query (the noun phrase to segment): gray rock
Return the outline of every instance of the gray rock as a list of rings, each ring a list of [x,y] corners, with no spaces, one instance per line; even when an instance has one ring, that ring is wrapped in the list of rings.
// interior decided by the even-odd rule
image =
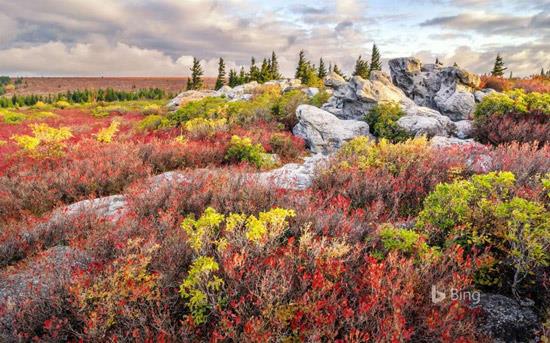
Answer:
[[[536,334],[540,327],[539,319],[531,306],[524,306],[513,299],[497,294],[481,294],[479,305],[475,306],[481,308],[485,316],[481,324],[482,331],[491,336],[495,342],[507,343],[536,341]]]
[[[406,115],[402,117],[397,121],[397,125],[410,135],[417,136],[425,135],[429,137],[436,136],[450,136],[455,130],[455,126],[449,118],[430,108],[413,105],[404,109]]]
[[[257,174],[257,178],[258,182],[268,185],[273,185],[278,188],[296,190],[303,190],[310,187],[315,174],[316,168],[324,163],[328,160],[328,156],[321,154],[317,154],[304,158],[303,164],[293,163],[287,164],[280,168]]]
[[[484,97],[488,95],[496,92],[495,90],[490,88],[486,88],[486,89],[479,90],[474,93],[475,101],[478,103],[482,101]]]
[[[475,100],[473,93],[480,83],[480,78],[476,75],[458,67],[443,67],[431,64],[423,66],[419,59],[412,58],[397,58],[389,61],[392,81],[398,87],[410,98],[418,105],[428,107],[439,111],[454,120],[462,120],[467,118],[471,113],[475,104]]]
[[[212,90],[189,90],[183,92],[179,94],[174,98],[166,105],[169,110],[175,110],[181,106],[187,103],[192,101],[196,101],[210,96],[218,96],[216,92]]]
[[[455,145],[473,145],[480,144],[471,139],[461,139],[454,137],[433,136],[430,141],[430,145],[433,147],[441,148],[448,147]]]
[[[379,103],[396,102],[407,108],[415,104],[413,101],[407,98],[404,92],[392,84],[388,76],[382,72],[378,71],[374,71],[371,75],[369,81],[357,76],[353,77],[347,84],[342,78],[337,75],[332,75],[325,80],[334,90],[332,95],[322,108],[342,119],[358,119],[362,117],[371,109]]]
[[[58,311],[63,309],[59,307],[67,297],[68,287],[73,277],[73,272],[77,269],[85,269],[91,261],[89,257],[82,251],[66,246],[55,246],[19,265],[11,271],[3,270],[0,276],[0,309],[2,309],[2,316],[0,316],[0,342],[16,342],[21,340],[16,335],[18,329],[37,330],[41,330],[45,320],[54,315],[61,315]]]
[[[81,201],[56,210],[51,217],[50,222],[54,222],[63,219],[67,219],[70,217],[74,218],[84,213],[93,213],[95,216],[108,219],[114,222],[118,221],[123,216],[127,209],[127,202],[125,196],[121,195],[113,195],[113,196]]]
[[[334,115],[326,111],[310,105],[300,105],[295,112],[299,123],[293,129],[294,134],[304,139],[313,153],[329,153],[334,151],[340,147],[343,143],[357,136],[370,136],[369,131],[369,127],[366,122],[354,120],[341,120]]]
[[[323,81],[326,87],[333,88],[337,89],[338,88],[345,85],[347,83],[345,79],[339,75],[333,72],[332,72],[324,78]]]
[[[308,88],[303,88],[302,91],[310,98],[314,97],[315,95],[319,93],[319,89],[316,87],[306,87]]]
[[[454,122],[456,130],[455,131],[455,136],[461,139],[463,139],[470,138],[472,134],[473,130],[473,122],[470,120],[463,120],[455,122]]]

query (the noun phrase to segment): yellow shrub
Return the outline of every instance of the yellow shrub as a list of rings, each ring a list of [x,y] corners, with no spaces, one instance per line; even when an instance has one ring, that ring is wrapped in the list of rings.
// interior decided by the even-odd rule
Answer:
[[[62,109],[65,109],[71,107],[71,104],[68,102],[64,100],[60,100],[55,103],[55,107]]]
[[[120,122],[116,120],[113,120],[110,125],[110,126],[106,128],[102,128],[96,135],[96,140],[100,142],[106,143],[110,143],[112,140],[114,136],[119,130],[119,128]]]
[[[24,152],[35,157],[46,157],[59,156],[63,154],[63,150],[65,146],[64,141],[72,137],[70,129],[66,127],[55,128],[51,127],[46,124],[30,124],[34,136],[24,135],[15,135],[11,137]]]
[[[197,138],[202,138],[214,135],[217,132],[225,129],[227,120],[225,118],[219,119],[213,119],[195,118],[186,122],[184,125],[190,136]]]

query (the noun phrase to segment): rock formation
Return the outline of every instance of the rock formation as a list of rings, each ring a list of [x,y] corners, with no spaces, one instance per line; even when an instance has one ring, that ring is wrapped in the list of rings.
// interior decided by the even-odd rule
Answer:
[[[295,112],[299,123],[293,129],[293,134],[304,139],[312,152],[317,153],[329,153],[334,151],[340,147],[343,143],[359,135],[369,136],[369,127],[366,122],[355,120],[343,120],[326,111],[310,105],[300,105]]]
[[[468,119],[472,112],[475,106],[475,100],[474,93],[480,84],[480,78],[476,75],[458,67],[442,67],[441,65],[429,64],[424,65],[416,58],[411,57],[407,58],[397,58],[389,61],[391,76],[393,84],[403,90],[407,97],[413,100],[417,105],[431,108],[436,110],[455,121]]]

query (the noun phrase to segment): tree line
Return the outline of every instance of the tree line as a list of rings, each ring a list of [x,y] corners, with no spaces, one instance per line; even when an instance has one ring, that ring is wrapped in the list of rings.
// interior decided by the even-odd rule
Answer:
[[[230,69],[227,76],[224,58],[220,58],[218,62],[218,74],[216,80],[215,87],[216,91],[226,85],[233,87],[246,83],[254,81],[262,83],[272,80],[279,80],[282,76],[279,70],[279,66],[276,53],[273,51],[270,58],[263,58],[261,65],[256,64],[256,60],[253,56],[247,71],[243,65],[240,70]],[[300,79],[303,84],[311,86],[319,86],[323,78],[333,72],[341,76],[346,79],[348,78],[341,70],[337,64],[329,64],[328,70],[322,57],[317,66],[306,58],[304,50],[300,50],[298,57],[298,61],[294,77]],[[381,56],[378,47],[374,44],[372,50],[370,63],[361,56],[357,59],[354,71],[352,75],[368,78],[372,70],[381,70]],[[192,66],[190,67],[191,75],[187,80],[187,90],[195,90],[203,88],[204,82],[202,78],[204,74],[199,58],[194,57]]]
[[[27,106],[32,106],[40,101],[48,104],[52,104],[58,101],[66,101],[70,103],[108,102],[121,101],[146,100],[160,100],[172,97],[172,94],[168,94],[163,90],[159,88],[155,88],[139,89],[131,92],[115,90],[111,87],[106,89],[90,90],[89,89],[69,91],[63,93],[44,95],[19,95],[15,94],[10,97],[0,97],[0,108],[18,107]]]

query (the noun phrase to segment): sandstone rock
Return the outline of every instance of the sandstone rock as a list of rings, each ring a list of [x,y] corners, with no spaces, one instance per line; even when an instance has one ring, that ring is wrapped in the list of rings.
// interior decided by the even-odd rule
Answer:
[[[389,61],[392,81],[398,87],[410,98],[418,105],[428,107],[439,111],[454,120],[462,120],[467,118],[473,110],[475,103],[475,99],[473,93],[480,83],[480,78],[476,75],[458,67],[443,67],[431,64],[424,66],[417,58],[397,58]]]
[[[395,102],[407,107],[414,105],[413,101],[407,98],[403,92],[392,84],[388,76],[382,72],[376,71],[371,74],[370,80],[365,80],[358,76],[353,77],[347,84],[340,76],[334,74],[334,78],[325,79],[334,88],[334,92],[328,102],[324,104],[322,108],[342,119],[358,119],[362,117],[378,103],[391,102]]]
[[[430,146],[439,148],[452,146],[453,145],[473,145],[480,144],[471,139],[461,139],[454,137],[433,136],[430,141]]]
[[[536,337],[536,333],[540,328],[540,324],[537,316],[532,307],[519,304],[516,300],[497,294],[481,294],[479,305],[475,306],[481,308],[485,316],[481,324],[481,330],[488,334],[497,342],[507,343],[535,341]]]
[[[215,91],[211,90],[189,90],[183,92],[179,94],[168,103],[167,106],[169,110],[175,110],[181,106],[189,102],[199,100],[209,96],[218,96]]]
[[[474,93],[475,101],[478,103],[482,101],[484,97],[492,93],[496,93],[496,91],[490,88],[486,88],[486,89],[479,90]]]
[[[314,97],[315,95],[319,93],[319,89],[316,87],[306,87],[308,88],[303,88],[302,91],[310,98]]]
[[[454,123],[456,128],[454,134],[457,138],[463,139],[470,138],[472,134],[473,130],[473,122],[470,120],[462,120]]]
[[[338,88],[345,85],[347,83],[345,79],[341,76],[333,72],[332,72],[324,78],[323,81],[326,87],[334,88]]]
[[[417,136],[425,135],[429,137],[436,136],[450,136],[455,130],[455,126],[449,118],[430,108],[413,105],[404,109],[406,115],[402,117],[397,121],[397,125],[410,135]]]
[[[316,154],[305,158],[303,164],[293,163],[287,164],[280,168],[258,174],[257,177],[258,182],[268,185],[272,185],[278,188],[297,190],[301,190],[309,188],[313,180],[316,168],[324,163],[328,160],[328,157],[322,154]]]
[[[328,112],[313,106],[307,105],[300,105],[296,111],[298,123],[293,129],[294,134],[304,139],[313,153],[329,153],[339,148],[344,142],[361,135],[370,136],[368,123],[355,120],[343,120],[339,119],[334,115]]]

